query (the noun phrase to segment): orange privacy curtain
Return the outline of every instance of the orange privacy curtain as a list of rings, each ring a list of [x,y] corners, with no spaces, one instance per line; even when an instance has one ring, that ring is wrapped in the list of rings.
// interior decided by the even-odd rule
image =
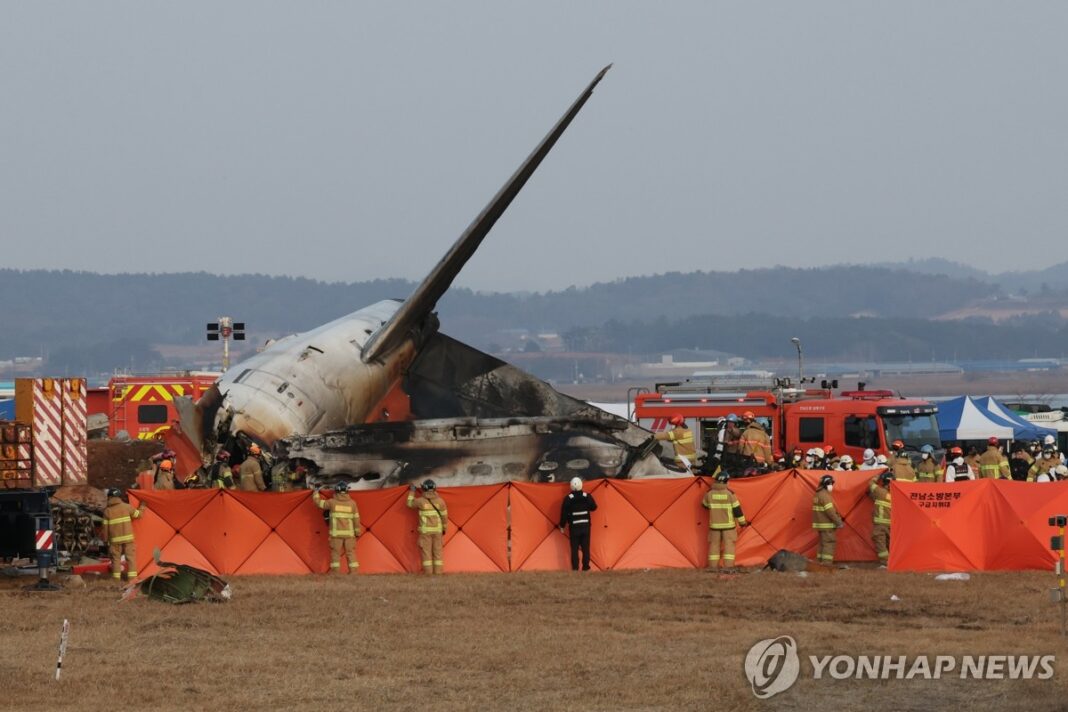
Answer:
[[[153,548],[159,548],[164,561],[190,564],[218,574],[323,574],[328,568],[327,527],[309,492],[257,493],[215,489],[169,491],[130,491],[131,503],[146,502],[145,516],[133,523],[138,540],[138,569],[148,575],[156,571],[151,559]],[[483,486],[440,488],[449,511],[444,550],[447,571],[495,572],[569,569],[569,540],[558,529],[560,509],[569,485],[515,482]],[[593,569],[680,568],[704,567],[707,557],[708,512],[700,504],[711,483],[708,477],[646,480],[597,480],[585,484],[599,505],[590,520]],[[817,539],[811,527],[812,498],[822,472],[793,470],[731,482],[751,526],[740,531],[736,563],[745,566],[761,566],[777,550],[785,548],[813,556]],[[407,488],[351,492],[360,510],[363,533],[356,546],[362,573],[419,572],[415,513],[406,507]],[[835,502],[847,525],[839,532],[838,559],[845,561],[875,561],[871,540],[871,503],[866,494],[871,472],[836,473]]]
[[[909,483],[893,483],[892,488],[892,527],[889,569],[899,571],[961,571],[1051,569],[1056,559],[1049,547],[1049,538],[1058,531],[1047,524],[1050,516],[1068,513],[1068,482],[1036,483],[983,479],[969,482],[928,485]]]

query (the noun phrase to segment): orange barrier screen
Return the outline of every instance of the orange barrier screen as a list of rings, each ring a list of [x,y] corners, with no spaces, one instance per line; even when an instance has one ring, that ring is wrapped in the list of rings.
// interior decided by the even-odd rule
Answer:
[[[138,571],[153,573],[152,550],[159,547],[163,560],[194,565],[219,574],[318,574],[328,570],[327,527],[309,492],[251,493],[227,490],[131,491],[131,503],[146,502],[146,514],[134,524],[138,542]],[[439,489],[448,506],[449,523],[444,546],[446,570],[493,572],[569,569],[568,540],[558,527],[562,501],[568,490],[567,484],[512,483]],[[601,480],[585,484],[599,506],[592,516],[591,557],[595,569],[677,568],[704,567],[707,557],[708,512],[700,504],[711,483],[706,477],[639,481]],[[821,472],[793,470],[730,483],[752,525],[739,532],[736,563],[743,566],[761,565],[780,548],[814,556],[817,538],[811,527],[811,503]],[[356,545],[362,573],[419,572],[415,513],[405,506],[407,489],[397,488],[353,492],[364,530]],[[872,504],[866,495],[870,472],[837,473],[833,495],[845,525],[838,537],[839,561],[873,561],[877,558],[870,541]]]
[[[1049,537],[1057,532],[1047,524],[1050,516],[1068,513],[1068,482],[1036,483],[984,479],[962,483],[936,484],[894,483],[891,492],[893,507],[889,569],[899,571],[953,571],[1051,569],[1056,559],[1049,547]]]

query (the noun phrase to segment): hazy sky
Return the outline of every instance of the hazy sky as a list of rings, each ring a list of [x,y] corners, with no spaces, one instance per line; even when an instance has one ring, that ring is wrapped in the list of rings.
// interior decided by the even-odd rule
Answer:
[[[547,289],[669,270],[718,270],[785,264],[801,266],[943,256],[992,270],[1033,268],[1063,261],[1068,228],[1068,2],[546,2],[38,2],[0,1],[0,266],[126,271],[262,272],[338,280],[423,276],[603,64],[616,63],[586,107],[457,281],[479,289]]]

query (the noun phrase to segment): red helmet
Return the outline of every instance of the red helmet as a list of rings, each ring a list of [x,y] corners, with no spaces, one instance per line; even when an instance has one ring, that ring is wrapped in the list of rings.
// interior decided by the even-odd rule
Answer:
[[[755,419],[755,414],[751,411],[744,411],[742,415],[743,420],[751,420]]]
[[[776,460],[782,459],[785,457],[784,453],[780,450],[774,450],[773,455]]]
[[[824,447],[825,455],[831,455],[836,453],[835,449],[833,445],[827,445],[825,446]]]
[[[160,462],[159,468],[164,471],[169,471],[173,470],[173,463],[170,459],[165,459]]]
[[[685,422],[684,417],[680,414],[675,414],[671,416],[669,421],[671,425],[678,426],[682,426]]]
[[[963,455],[963,451],[961,447],[957,446],[956,446],[952,448],[951,447],[950,453],[953,455]]]
[[[999,439],[995,436],[991,436],[988,440],[988,444],[992,446],[999,446]]]
[[[892,442],[892,446],[895,450],[899,450],[905,448],[905,444],[902,440],[898,439]]]

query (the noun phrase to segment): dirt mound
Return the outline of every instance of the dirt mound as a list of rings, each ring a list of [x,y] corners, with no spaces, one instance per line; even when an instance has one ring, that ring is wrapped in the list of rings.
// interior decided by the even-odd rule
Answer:
[[[127,488],[134,484],[138,472],[148,467],[149,459],[163,449],[162,444],[156,441],[140,440],[133,440],[126,442],[119,442],[108,440],[90,440],[88,444],[88,479],[91,486],[101,488],[114,487]]]

